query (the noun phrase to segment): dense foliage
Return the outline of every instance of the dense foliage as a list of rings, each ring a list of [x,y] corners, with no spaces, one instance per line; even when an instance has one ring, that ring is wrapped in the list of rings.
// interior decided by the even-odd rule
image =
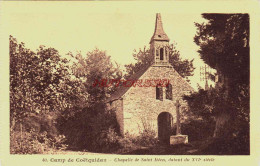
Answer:
[[[61,59],[58,51],[53,48],[45,48],[44,46],[40,46],[38,50],[34,52],[29,49],[25,48],[24,43],[18,43],[16,39],[10,36],[10,117],[11,141],[18,137],[15,133],[19,132],[20,140],[19,146],[13,141],[11,148],[11,152],[25,153],[23,150],[25,145],[23,142],[29,141],[35,143],[40,142],[39,146],[46,145],[48,141],[54,143],[58,141],[60,136],[54,125],[57,122],[56,119],[65,106],[66,105],[65,101],[66,99],[62,92],[64,88],[63,82],[65,81],[68,76],[68,68],[66,59]],[[50,140],[40,140],[44,132],[48,133],[43,137]],[[38,152],[38,150],[32,150],[27,149],[28,153]],[[41,147],[33,147],[37,149]],[[36,136],[31,135],[36,133]]]
[[[200,47],[199,52],[202,60],[210,66],[217,70],[218,80],[216,87],[207,91],[201,89],[197,92],[191,95],[186,97],[192,111],[198,115],[205,119],[213,118],[215,121],[214,137],[218,138],[218,150],[213,151],[210,147],[205,149],[211,149],[213,154],[219,153],[220,154],[249,154],[249,74],[249,18],[248,14],[204,14],[202,15],[208,22],[200,24],[196,23],[197,29],[197,33],[194,38],[195,43]],[[217,142],[213,142],[210,146],[215,146]]]
[[[104,102],[109,93],[113,92],[113,87],[107,87],[93,86],[94,80],[111,79],[121,79],[121,74],[117,66],[112,63],[106,53],[97,49],[88,53],[86,58],[79,54],[74,57],[71,53],[68,54],[69,60],[61,57],[56,49],[42,46],[35,52],[25,47],[24,43],[18,43],[14,37],[10,36],[10,125],[11,153],[44,153],[50,151],[64,149],[67,143],[70,148],[85,149],[100,149],[106,142],[102,143],[105,137],[108,137],[108,132],[111,128],[116,129],[117,126],[113,110],[106,110]]]

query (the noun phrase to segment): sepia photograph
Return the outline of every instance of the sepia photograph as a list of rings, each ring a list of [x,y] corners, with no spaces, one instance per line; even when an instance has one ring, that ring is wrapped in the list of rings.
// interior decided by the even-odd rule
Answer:
[[[8,103],[9,111],[7,116],[8,122],[8,155],[17,157],[43,155],[39,160],[39,164],[50,163],[63,163],[70,162],[65,156],[78,156],[71,161],[85,163],[125,162],[134,164],[138,161],[134,156],[140,156],[141,162],[185,162],[184,157],[194,156],[189,160],[196,161],[213,162],[217,157],[228,156],[252,156],[252,141],[250,133],[252,114],[250,84],[252,80],[251,65],[250,60],[252,56],[251,45],[252,15],[248,12],[205,12],[201,11],[185,12],[166,10],[151,10],[144,12],[142,7],[137,7],[136,11],[130,10],[133,6],[129,5],[129,9],[117,7],[116,3],[110,8],[105,5],[95,8],[89,3],[75,2],[75,6],[71,7],[68,3],[63,2],[60,8],[58,4],[42,3],[34,2],[27,8],[25,4],[16,2],[12,4],[5,11],[7,21],[5,25],[8,38],[8,79]],[[112,160],[105,157],[111,155],[115,157]],[[12,9],[13,4],[21,4]]]
[[[249,87],[249,15],[240,13],[234,14],[218,14],[204,13],[200,15],[203,22],[190,24],[196,31],[190,38],[198,48],[197,53],[193,52],[192,60],[186,59],[177,48],[177,42],[172,35],[171,41],[163,27],[163,19],[161,12],[145,16],[154,18],[154,26],[149,28],[149,32],[154,29],[153,33],[145,46],[140,45],[132,55],[133,62],[124,65],[111,59],[111,52],[124,52],[124,48],[108,47],[108,51],[103,49],[99,45],[85,54],[81,50],[76,53],[68,52],[64,57],[58,49],[41,45],[35,50],[29,48],[14,35],[10,33],[10,153],[15,154],[25,154],[46,153],[58,151],[80,151],[123,154],[209,154],[222,155],[249,154]],[[142,20],[136,21],[138,25],[126,23],[125,20],[133,21],[132,15],[117,14],[108,16],[85,16],[98,23],[91,26],[99,28],[100,32],[83,32],[82,36],[92,34],[101,40],[110,40],[101,37],[99,33],[116,33],[113,29],[117,29],[121,32],[130,31],[119,37],[110,38],[111,42],[118,38],[129,38],[127,35],[146,36],[139,32],[137,26],[146,26]],[[197,82],[198,87],[192,87],[190,82],[194,74],[194,69],[199,70],[201,82]],[[194,15],[185,20],[185,15],[180,19],[166,19],[172,22],[191,21]],[[202,59],[201,66],[195,66],[193,61],[198,58]],[[40,24],[35,19],[27,16],[26,19],[32,19],[36,25]],[[176,31],[180,29],[173,26],[166,29]],[[130,59],[131,53],[121,55]],[[68,30],[73,31],[78,26],[73,26]],[[102,17],[109,19],[104,24]],[[86,44],[91,41],[91,37],[86,39]],[[189,45],[185,47],[179,49],[188,49]]]

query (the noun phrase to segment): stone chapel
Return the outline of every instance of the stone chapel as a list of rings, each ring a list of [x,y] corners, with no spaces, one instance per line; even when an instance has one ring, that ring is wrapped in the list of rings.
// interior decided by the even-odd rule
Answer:
[[[176,101],[178,100],[180,104],[179,108],[181,116],[187,109],[187,103],[182,98],[183,95],[188,94],[194,90],[187,81],[182,77],[178,73],[169,62],[169,52],[168,54],[169,39],[167,35],[164,31],[160,13],[156,15],[155,29],[150,41],[150,52],[154,58],[153,64],[148,67],[140,70],[129,78],[133,80],[168,80],[167,86],[162,86],[159,84],[156,86],[139,87],[139,86],[124,87],[120,86],[111,96],[108,101],[109,108],[115,110],[118,123],[120,127],[120,132],[122,136],[128,133],[133,136],[137,136],[145,130],[154,130],[159,139],[169,138],[173,124],[176,123]]]

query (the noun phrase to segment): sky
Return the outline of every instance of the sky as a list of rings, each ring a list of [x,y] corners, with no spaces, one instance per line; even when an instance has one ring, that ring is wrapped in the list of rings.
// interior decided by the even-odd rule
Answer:
[[[126,12],[122,10],[100,11],[93,10],[92,6],[86,5],[79,8],[74,8],[68,5],[64,5],[60,7],[56,5],[49,5],[36,3],[29,6],[22,3],[16,7],[14,11],[10,8],[7,13],[8,21],[7,27],[9,34],[15,37],[20,42],[24,42],[26,47],[35,50],[41,45],[57,49],[62,56],[71,51],[71,52],[76,53],[80,51],[83,55],[96,48],[106,51],[111,58],[122,66],[130,63],[135,62],[132,56],[134,50],[148,46],[154,31],[155,25],[156,11],[144,12]],[[170,39],[170,43],[177,43],[176,47],[180,52],[181,59],[194,59],[194,65],[195,67],[194,76],[190,78],[192,87],[197,88],[197,84],[203,85],[205,83],[200,81],[200,67],[204,65],[197,52],[199,48],[192,40],[195,35],[197,30],[193,22],[200,23],[206,21],[201,17],[201,13],[165,12],[162,11],[161,14],[164,30]]]

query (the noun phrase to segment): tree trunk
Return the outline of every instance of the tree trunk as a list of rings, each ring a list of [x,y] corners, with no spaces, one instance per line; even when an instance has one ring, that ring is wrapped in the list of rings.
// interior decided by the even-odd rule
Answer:
[[[215,117],[216,119],[216,123],[213,137],[216,138],[216,137],[220,137],[226,134],[227,130],[227,128],[225,127],[230,119],[230,115],[226,113],[221,113]]]

